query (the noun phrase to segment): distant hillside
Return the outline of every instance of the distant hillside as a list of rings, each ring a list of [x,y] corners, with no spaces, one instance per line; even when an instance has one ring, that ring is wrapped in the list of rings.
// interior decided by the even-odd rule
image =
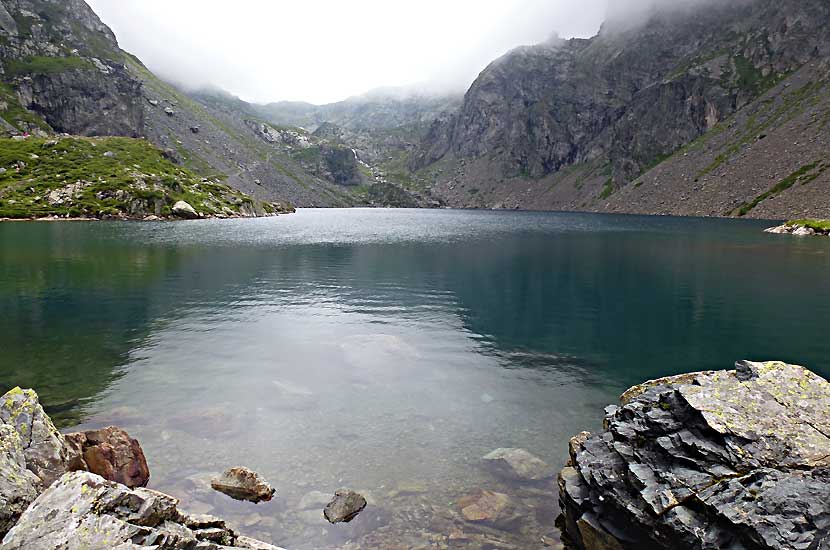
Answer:
[[[433,174],[432,192],[453,206],[554,209],[707,215],[738,215],[772,217],[827,216],[826,195],[830,179],[824,168],[828,152],[828,74],[824,60],[830,50],[830,6],[823,0],[739,0],[710,3],[703,8],[676,8],[654,14],[646,23],[634,26],[613,20],[606,23],[597,37],[589,40],[554,41],[516,50],[490,65],[470,88],[459,111],[436,121],[409,164],[415,174]]]
[[[164,151],[167,158],[199,176],[221,180],[229,186],[265,201],[289,201],[302,206],[348,206],[369,204],[371,171],[359,163],[351,148],[335,143],[317,150],[321,159],[318,163],[306,153],[301,159],[282,143],[268,139],[260,125],[266,120],[255,112],[198,101],[154,76],[137,58],[121,51],[112,32],[82,0],[0,0],[0,126],[7,134],[32,133],[43,136],[58,133],[86,136],[146,137]]]

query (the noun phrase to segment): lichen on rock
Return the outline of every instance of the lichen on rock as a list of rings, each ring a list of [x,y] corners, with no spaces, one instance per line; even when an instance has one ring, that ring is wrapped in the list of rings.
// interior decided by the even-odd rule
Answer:
[[[737,363],[734,371],[706,372],[656,380],[633,388],[622,395],[621,406],[607,409],[605,432],[573,439],[571,463],[559,474],[561,514],[559,524],[572,547],[590,550],[601,548],[658,548],[687,549],[710,548],[771,549],[797,548],[812,549],[830,547],[830,411],[830,383],[804,368],[779,362],[754,363],[746,361]]]

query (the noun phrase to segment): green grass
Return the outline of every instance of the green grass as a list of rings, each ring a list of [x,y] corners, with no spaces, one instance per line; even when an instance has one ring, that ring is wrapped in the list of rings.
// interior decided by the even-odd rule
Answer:
[[[113,137],[103,138],[71,138],[52,140],[31,138],[21,141],[0,139],[0,168],[6,169],[0,176],[0,217],[25,218],[51,216],[100,218],[105,217],[142,217],[148,214],[169,215],[173,203],[183,199],[204,215],[219,215],[238,212],[241,206],[265,208],[248,196],[216,181],[206,181],[192,172],[176,165],[163,157],[161,151],[145,140]],[[50,199],[50,193],[56,194],[61,200]],[[114,155],[105,156],[108,151]]]
[[[34,56],[24,58],[19,60],[11,59],[6,62],[6,70],[7,76],[12,77],[25,75],[50,74],[74,70],[95,69],[91,62],[83,58],[74,56],[68,57],[58,57]]]
[[[816,162],[802,167],[785,178],[778,183],[769,190],[755,198],[752,202],[746,203],[734,211],[734,214],[741,217],[746,215],[764,201],[781,193],[792,187],[797,183],[806,184],[814,180],[822,173],[826,170],[827,166]]]
[[[797,220],[793,220],[786,222],[786,226],[806,227],[814,230],[818,232],[830,232],[830,220],[808,219],[801,219]]]
[[[608,178],[605,183],[603,187],[602,191],[599,196],[600,199],[606,199],[610,197],[615,191],[613,180],[612,178]]]

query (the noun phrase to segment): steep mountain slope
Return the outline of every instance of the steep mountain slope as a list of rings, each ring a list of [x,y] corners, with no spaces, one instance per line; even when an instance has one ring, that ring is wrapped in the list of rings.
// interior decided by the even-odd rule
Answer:
[[[1,0],[0,5],[0,77],[4,82],[0,88],[0,116],[8,127],[23,131],[42,129],[81,135],[118,135],[136,137],[142,133],[144,120],[140,100],[140,82],[130,76],[123,66],[122,54],[111,31],[98,18],[83,0]]]
[[[679,213],[688,211],[680,184],[661,177],[662,191],[653,203],[638,204],[647,187],[636,179],[708,132],[722,133],[725,150],[735,146],[731,133],[722,131],[736,113],[760,112],[771,98],[758,99],[774,88],[786,96],[802,82],[822,82],[827,75],[817,66],[830,47],[830,6],[820,0],[739,0],[731,2],[711,2],[703,8],[674,8],[653,13],[647,23],[636,25],[615,19],[606,23],[598,36],[589,40],[554,41],[513,51],[487,68],[468,92],[458,113],[437,120],[409,165],[415,171],[436,173],[434,192],[456,206],[602,210]],[[713,199],[709,208],[693,207],[693,213],[739,214],[741,204],[753,202],[762,192],[756,183],[734,191],[728,202]],[[803,214],[805,204],[795,200],[787,213]],[[816,87],[802,93],[818,101]],[[728,165],[733,155],[714,152]],[[765,209],[750,208],[743,214],[760,215]],[[765,124],[772,130],[781,121]],[[818,124],[809,131],[824,131]],[[812,144],[823,140],[814,134]]]
[[[112,136],[145,137],[163,149],[167,157],[202,176],[221,179],[234,188],[266,201],[287,200],[306,206],[350,206],[366,203],[366,189],[355,189],[358,178],[352,177],[345,182],[329,172],[309,170],[277,144],[263,138],[255,113],[221,109],[195,101],[174,87],[160,80],[137,59],[121,50],[114,36],[83,0],[0,0],[0,125],[10,134],[30,132],[42,135],[60,132],[82,136]]]

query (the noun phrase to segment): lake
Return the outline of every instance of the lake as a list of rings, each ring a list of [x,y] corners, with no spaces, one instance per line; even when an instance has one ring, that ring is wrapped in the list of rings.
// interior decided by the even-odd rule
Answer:
[[[537,548],[556,541],[557,488],[554,480],[530,486],[501,481],[481,466],[481,457],[498,447],[523,447],[559,469],[566,461],[568,437],[584,430],[600,430],[604,408],[629,386],[647,379],[689,371],[729,368],[738,359],[782,359],[830,376],[830,240],[763,234],[768,222],[545,213],[405,210],[310,210],[280,218],[170,223],[0,223],[0,388],[33,387],[56,422],[65,430],[121,425],[142,443],[152,472],[150,487],[181,497],[184,509],[222,516],[241,532],[294,550],[332,548]],[[210,476],[237,464],[257,470],[278,489],[271,503],[241,504],[208,489]],[[465,524],[455,501],[482,488],[508,494],[519,512],[506,528]],[[361,491],[371,504],[351,525],[328,526],[313,492],[332,493],[343,486]]]

